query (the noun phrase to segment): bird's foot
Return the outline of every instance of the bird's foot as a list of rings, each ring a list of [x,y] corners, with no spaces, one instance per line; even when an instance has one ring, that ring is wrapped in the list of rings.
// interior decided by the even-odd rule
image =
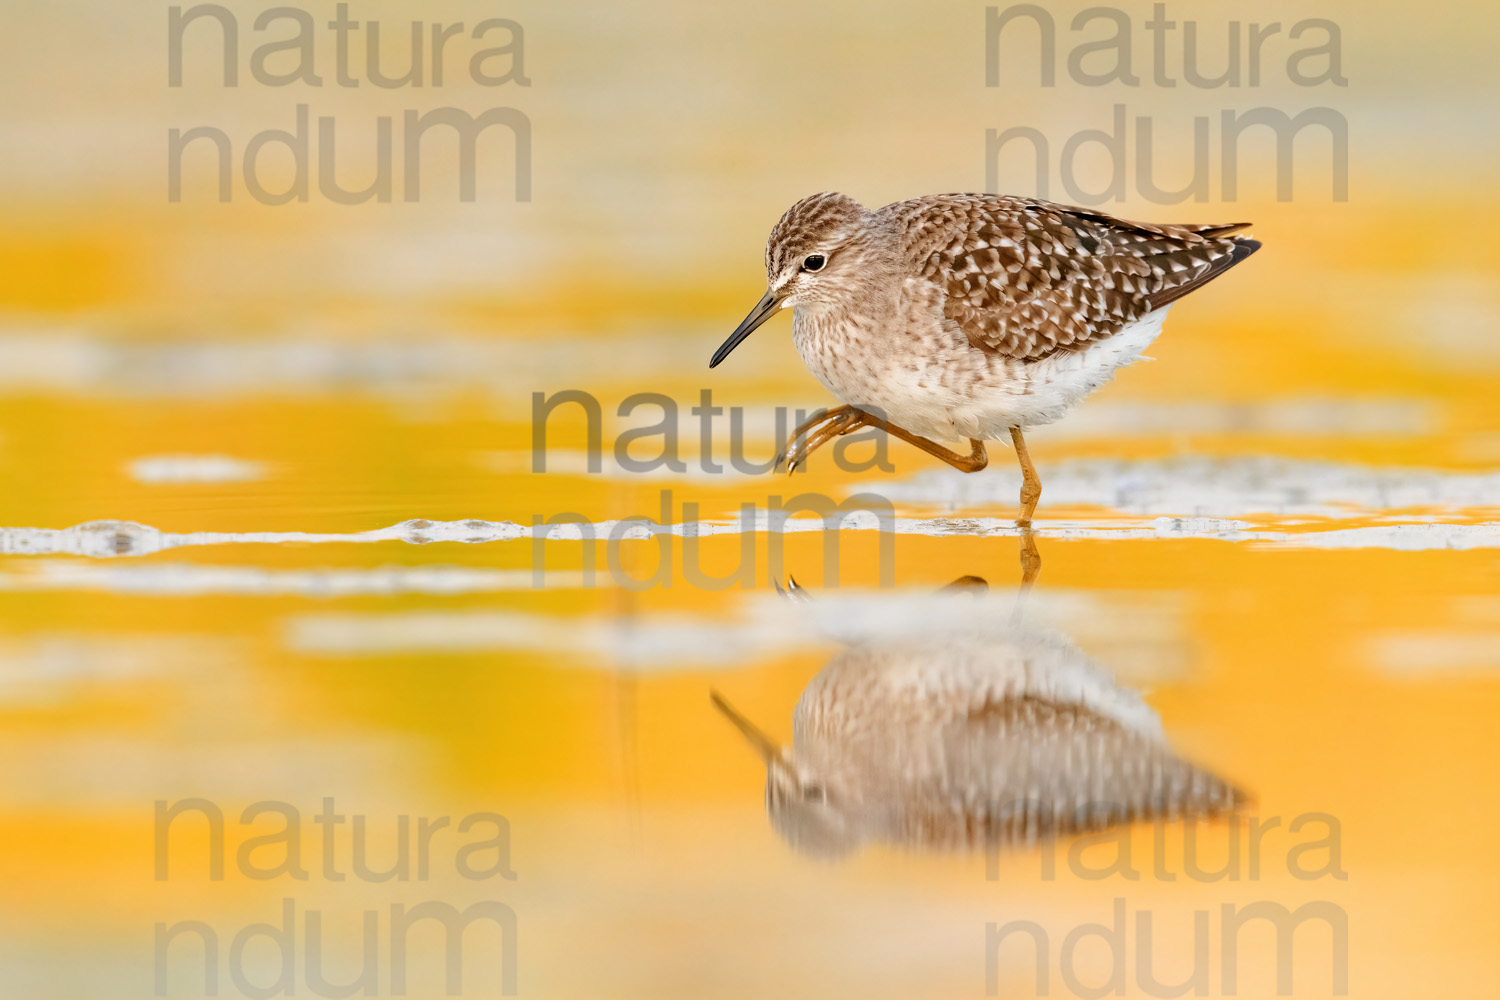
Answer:
[[[870,418],[865,413],[851,406],[845,405],[823,413],[816,414],[794,431],[782,452],[777,455],[773,470],[785,462],[789,476],[815,451],[834,438],[851,432],[868,424]],[[818,428],[813,433],[807,433],[813,428]]]

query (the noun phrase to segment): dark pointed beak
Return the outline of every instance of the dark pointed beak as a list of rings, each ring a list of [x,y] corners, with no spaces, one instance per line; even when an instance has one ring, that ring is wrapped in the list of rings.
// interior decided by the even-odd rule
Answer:
[[[740,732],[762,760],[769,765],[782,757],[782,747],[772,738],[731,705],[727,701],[717,690],[711,690],[711,699],[714,705]]]
[[[725,342],[717,350],[712,357],[709,367],[714,368],[726,358],[741,342],[779,310],[782,299],[769,290]]]

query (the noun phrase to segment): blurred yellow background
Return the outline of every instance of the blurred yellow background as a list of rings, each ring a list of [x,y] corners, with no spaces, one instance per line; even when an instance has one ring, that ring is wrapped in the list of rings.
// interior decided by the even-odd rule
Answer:
[[[224,3],[239,33],[238,87],[223,86],[217,21],[184,29],[182,86],[169,86],[171,5],[65,0],[0,8],[0,634],[1,997],[155,996],[153,925],[201,918],[222,934],[278,916],[283,897],[328,914],[334,979],[354,978],[359,914],[400,901],[501,899],[518,913],[522,996],[982,995],[985,922],[1032,918],[1055,930],[1108,918],[1116,896],[1158,913],[1157,964],[1169,981],[1187,975],[1193,911],[1260,899],[1333,902],[1348,912],[1350,996],[1480,996],[1500,970],[1486,935],[1498,866],[1482,840],[1500,818],[1487,795],[1500,667],[1500,293],[1494,185],[1500,140],[1492,46],[1500,15],[1490,4],[1172,3],[1160,84],[1147,2],[1073,30],[1084,4],[1054,5],[1057,86],[1045,87],[1035,28],[1006,26],[987,87],[987,4],[933,3],[351,3],[354,88],[336,84],[335,3],[309,3],[318,86],[257,83],[251,53],[294,25],[253,26],[268,5]],[[913,856],[880,844],[833,868],[795,856],[764,820],[758,765],[708,703],[710,684],[783,739],[799,693],[840,644],[778,618],[765,531],[750,531],[757,590],[695,589],[675,548],[658,588],[580,587],[581,542],[409,542],[358,536],[410,520],[526,524],[567,511],[597,523],[638,516],[709,522],[796,492],[886,492],[913,523],[894,539],[894,585],[916,594],[974,572],[1007,589],[1016,577],[1014,538],[942,522],[1010,516],[1015,474],[1003,461],[977,486],[937,474],[926,456],[892,446],[893,472],[705,476],[693,406],[702,391],[749,414],[748,457],[775,451],[770,409],[828,404],[777,319],[710,375],[706,359],[763,290],[762,245],[781,211],[807,193],[836,188],[870,205],[948,190],[1039,192],[1022,146],[990,158],[987,134],[1031,126],[1049,140],[1049,195],[1070,202],[1058,162],[1069,137],[1109,127],[1126,107],[1125,198],[1098,207],[1149,222],[1253,222],[1264,251],[1174,312],[1151,356],[1032,444],[1043,478],[1040,606],[1099,663],[1146,693],[1176,747],[1255,792],[1260,816],[1329,812],[1341,821],[1347,880],[1297,881],[1273,843],[1258,882],[1040,880],[1027,853],[987,882],[982,859]],[[229,815],[229,857],[252,831],[233,822],[251,802],[275,798],[311,817],[328,795],[368,820],[385,865],[397,817],[499,812],[511,819],[516,882],[465,882],[442,854],[431,882],[381,883],[202,878],[202,843],[177,840],[171,880],[153,877],[153,802],[210,798]],[[533,392],[590,391],[603,403],[605,441],[652,418],[615,412],[631,392],[663,392],[679,401],[689,474],[583,473],[581,411],[564,407],[549,425],[549,473],[531,472]],[[479,139],[476,200],[459,200],[455,143],[434,131],[418,201],[402,198],[404,114],[512,107],[530,122],[530,200],[517,200],[514,140],[502,126]],[[1245,132],[1236,199],[1223,199],[1222,113],[1327,108],[1348,124],[1348,200],[1338,200],[1329,134],[1312,127],[1295,139],[1291,199],[1279,201],[1271,133]],[[247,192],[240,157],[258,132],[294,128],[300,104],[311,116],[309,200],[265,206]],[[392,201],[338,205],[319,194],[317,118],[333,118],[342,186],[368,184],[380,117],[394,120]],[[1188,184],[1195,116],[1211,128],[1207,200],[1160,205],[1142,195],[1137,118],[1151,119],[1158,184]],[[185,154],[182,200],[168,201],[169,130],[221,128],[234,145],[233,198],[221,204],[208,141]],[[1136,86],[1079,84],[1070,57],[1126,25]],[[423,21],[424,86],[383,89],[370,83],[364,40],[379,23],[381,67],[404,73],[412,18]],[[1287,60],[1333,36],[1305,19],[1332,23],[1344,84],[1298,85]],[[840,583],[875,588],[883,550],[868,532],[844,532]],[[1297,939],[1296,995],[1329,995],[1328,943],[1316,929]],[[528,84],[477,85],[467,60],[510,36]],[[1245,936],[1239,996],[1274,995],[1274,938]],[[1241,86],[1193,87],[1181,70],[1189,20],[1202,73],[1223,73],[1232,29],[1245,62]],[[443,85],[432,80],[431,26],[490,18],[521,26],[449,40]],[[820,538],[790,534],[784,567],[819,588]],[[735,533],[704,538],[698,555],[719,576],[744,556]],[[201,995],[200,958],[174,950],[167,994]],[[411,995],[438,995],[437,938],[424,939]],[[1002,994],[1035,989],[1025,951],[1003,952]],[[1078,184],[1101,191],[1112,169],[1097,145],[1078,154]],[[620,546],[634,578],[656,566],[658,539]],[[1249,81],[1251,24],[1268,25],[1258,86]],[[266,187],[291,182],[284,150],[266,150]],[[470,970],[470,994],[494,987],[491,954]],[[1079,54],[1079,72],[1105,73],[1114,54]],[[145,526],[63,533],[92,520]],[[730,447],[727,417],[711,433],[720,456]],[[290,73],[290,50],[264,64]]]

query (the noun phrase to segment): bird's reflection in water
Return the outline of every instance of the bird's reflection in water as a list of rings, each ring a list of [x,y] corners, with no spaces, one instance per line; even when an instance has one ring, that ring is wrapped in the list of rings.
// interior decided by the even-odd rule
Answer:
[[[1228,781],[1178,756],[1168,744],[1156,713],[1134,691],[1122,687],[1065,636],[1012,619],[1000,627],[979,626],[961,633],[945,627],[912,638],[856,640],[830,661],[805,689],[794,711],[792,747],[781,747],[715,692],[714,702],[745,736],[767,764],[766,802],[773,826],[798,852],[837,857],[873,840],[917,849],[950,850],[1016,845],[1138,820],[1212,817],[1233,810],[1244,798]]]

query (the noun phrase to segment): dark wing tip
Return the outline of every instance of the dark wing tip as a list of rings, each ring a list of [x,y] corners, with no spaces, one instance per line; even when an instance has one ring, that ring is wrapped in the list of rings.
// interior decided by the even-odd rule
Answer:
[[[1229,240],[1229,250],[1225,255],[1216,260],[1193,279],[1183,284],[1162,291],[1148,299],[1149,309],[1158,309],[1175,301],[1215,279],[1231,268],[1248,258],[1261,248],[1262,243],[1254,239],[1243,237],[1234,237]]]

